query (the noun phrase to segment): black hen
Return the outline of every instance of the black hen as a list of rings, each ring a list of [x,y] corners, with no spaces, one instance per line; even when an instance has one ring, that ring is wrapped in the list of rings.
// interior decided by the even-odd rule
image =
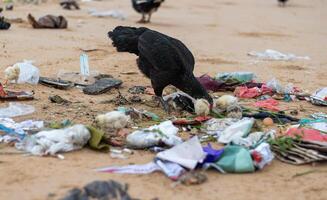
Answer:
[[[172,85],[186,93],[197,99],[203,98],[207,100],[212,104],[212,98],[197,80],[193,74],[194,64],[194,58],[192,54],[182,42],[178,40],[158,32],[143,27],[138,28],[118,26],[112,31],[108,33],[113,42],[113,46],[115,46],[119,52],[127,52],[136,54],[138,56],[137,63],[139,68],[147,77],[151,79],[151,83],[155,93],[167,112],[168,110],[167,103],[163,100],[162,95],[163,90],[167,85]]]
[[[285,7],[286,6],[286,2],[289,0],[278,0],[279,4],[279,6]]]
[[[146,23],[150,22],[151,16],[153,12],[157,11],[157,10],[160,6],[163,1],[164,3],[164,0],[132,0],[132,4],[134,9],[138,12],[142,14],[142,17],[140,21],[138,22],[142,23]],[[148,19],[146,21],[146,15],[148,15]]]

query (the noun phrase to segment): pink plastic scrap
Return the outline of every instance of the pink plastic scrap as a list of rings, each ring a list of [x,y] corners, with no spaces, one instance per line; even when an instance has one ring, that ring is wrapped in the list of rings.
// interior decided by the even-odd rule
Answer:
[[[320,131],[312,129],[304,128],[290,128],[286,133],[286,135],[294,137],[296,136],[300,136],[302,140],[311,141],[327,142],[327,135],[325,134],[320,133]]]
[[[268,99],[266,100],[258,101],[253,104],[253,105],[257,107],[262,108],[269,110],[276,111],[280,111],[280,108],[276,107],[280,104],[279,103],[277,100],[272,99]]]
[[[249,88],[245,86],[239,86],[241,87],[237,87],[234,92],[235,95],[240,98],[253,98],[257,97],[261,95],[261,92],[259,88],[258,87],[250,88]]]
[[[261,88],[256,87],[250,88],[249,88],[246,86],[241,86],[236,88],[234,92],[235,95],[240,98],[253,98],[266,94],[270,94],[272,93],[272,89],[267,87],[265,84],[262,84]]]

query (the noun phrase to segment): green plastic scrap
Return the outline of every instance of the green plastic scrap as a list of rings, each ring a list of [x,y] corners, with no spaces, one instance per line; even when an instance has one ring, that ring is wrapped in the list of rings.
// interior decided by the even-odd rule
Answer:
[[[102,142],[103,136],[104,138],[104,133],[103,131],[96,128],[92,126],[87,126],[87,127],[91,134],[91,137],[89,141],[88,142],[88,146],[89,144],[90,148],[101,151],[108,152],[110,150],[110,146],[109,145]]]
[[[221,169],[225,172],[232,173],[250,173],[255,171],[251,155],[250,154],[249,150],[244,147],[240,146],[233,145],[229,145],[224,148],[224,151],[221,157],[217,162],[212,165],[214,165],[213,167],[217,169]]]

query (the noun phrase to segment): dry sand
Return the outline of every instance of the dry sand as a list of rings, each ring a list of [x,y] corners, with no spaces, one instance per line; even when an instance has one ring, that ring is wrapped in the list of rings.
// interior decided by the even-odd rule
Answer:
[[[255,72],[262,81],[276,76],[283,83],[291,82],[300,87],[311,91],[327,85],[327,60],[325,48],[327,44],[327,0],[303,0],[291,1],[288,7],[279,9],[275,0],[184,0],[168,1],[153,16],[153,23],[146,26],[180,39],[191,49],[197,61],[195,71],[198,76],[204,73],[214,75],[218,72],[243,70]],[[59,160],[54,158],[28,157],[20,155],[0,155],[0,199],[58,199],[73,187],[83,185],[94,180],[105,180],[112,179],[129,183],[131,196],[143,199],[151,199],[157,197],[161,199],[226,199],[234,200],[243,199],[293,199],[297,200],[308,199],[323,200],[327,199],[327,173],[314,173],[292,179],[293,175],[313,169],[326,169],[326,164],[299,166],[294,166],[282,163],[276,160],[262,171],[252,174],[236,174],[222,175],[214,171],[208,172],[209,181],[202,185],[189,187],[183,186],[171,187],[171,181],[160,172],[149,175],[117,175],[97,173],[93,171],[94,168],[110,165],[140,164],[149,162],[154,155],[143,151],[137,152],[127,160],[114,160],[108,155],[85,149],[84,150],[65,154],[66,160]],[[132,8],[129,0],[110,0],[81,3],[81,11],[66,11],[61,9],[57,2],[50,2],[39,5],[17,5],[14,11],[3,13],[8,17],[21,17],[25,19],[29,12],[38,17],[47,14],[62,14],[69,20],[68,30],[34,30],[27,24],[14,24],[10,30],[0,32],[0,67],[2,72],[8,66],[24,59],[33,60],[43,76],[55,77],[59,70],[78,71],[81,49],[103,49],[89,54],[91,68],[100,72],[110,74],[124,81],[122,92],[127,95],[127,88],[134,85],[149,85],[150,82],[139,73],[135,75],[122,75],[121,72],[138,71],[134,55],[116,52],[107,37],[107,32],[118,25],[141,26],[135,23],[140,17]],[[114,91],[98,96],[87,96],[77,89],[62,91],[43,86],[11,85],[11,89],[35,90],[37,99],[26,103],[37,107],[37,112],[28,116],[16,118],[16,120],[30,119],[53,120],[72,119],[77,122],[91,123],[94,115],[112,110],[115,106],[111,104],[99,104],[100,101],[109,99],[117,95]],[[310,61],[280,62],[269,61],[256,62],[245,54],[253,50],[261,51],[269,48],[311,57]],[[89,16],[87,12],[88,8],[109,9],[120,9],[128,14],[128,19],[124,21],[108,18],[97,18]],[[54,94],[58,94],[76,103],[66,107],[50,104],[47,97]],[[308,110],[303,115],[327,108],[316,107],[304,102],[303,107]],[[14,151],[13,147],[1,147],[0,153]],[[48,197],[49,193],[55,194],[53,198]],[[7,103],[1,103],[2,108]],[[140,104],[135,107],[145,107]]]

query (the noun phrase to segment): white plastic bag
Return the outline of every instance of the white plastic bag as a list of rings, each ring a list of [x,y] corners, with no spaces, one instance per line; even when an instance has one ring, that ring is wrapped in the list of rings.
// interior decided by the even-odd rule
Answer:
[[[33,113],[35,110],[35,108],[33,106],[19,103],[14,102],[10,102],[8,107],[4,108],[0,108],[0,118],[10,118],[25,115]]]
[[[222,133],[218,140],[221,143],[229,143],[238,138],[244,137],[247,136],[251,129],[253,125],[255,120],[252,118],[244,118],[238,122],[233,124],[225,129]]]
[[[127,145],[132,148],[146,148],[158,145],[161,141],[162,142],[168,146],[174,146],[178,144],[182,143],[182,139],[177,136],[176,136],[178,132],[178,128],[173,125],[171,121],[165,121],[158,125],[155,125],[150,127],[146,129],[138,130],[127,136],[126,141],[127,141]]]
[[[47,155],[55,155],[61,152],[67,152],[80,149],[85,145],[91,137],[89,130],[85,126],[80,124],[75,125],[64,129],[58,129],[46,131],[42,131],[34,135],[26,137],[21,143],[16,143],[16,148],[20,150],[28,152],[34,155],[40,155],[38,156]]]
[[[32,66],[32,61],[25,61],[21,63],[17,63],[14,65],[18,65],[20,69],[20,74],[18,79],[18,83],[20,84],[27,83],[34,84],[38,84],[39,80],[40,73],[39,75],[39,69],[33,65]]]

